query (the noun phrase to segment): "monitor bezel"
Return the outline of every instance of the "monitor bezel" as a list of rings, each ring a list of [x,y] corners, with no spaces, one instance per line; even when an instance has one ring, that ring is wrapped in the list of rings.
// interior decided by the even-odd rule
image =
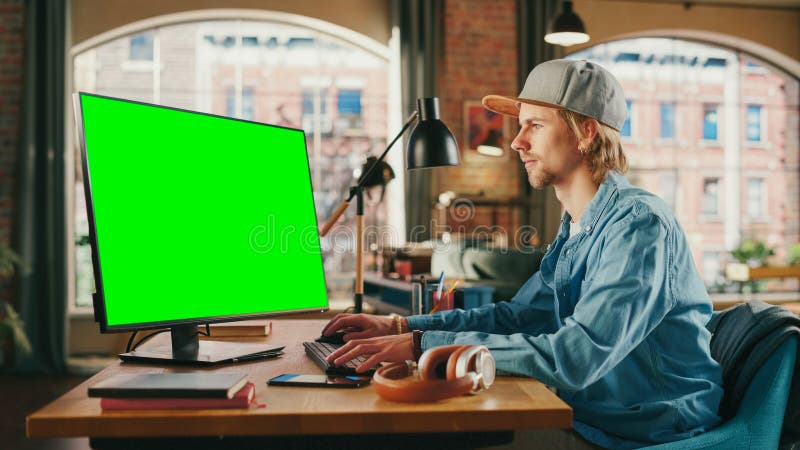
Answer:
[[[82,173],[89,231],[89,238],[95,287],[95,291],[92,295],[95,321],[99,323],[101,333],[126,332],[167,328],[179,325],[196,324],[198,325],[256,319],[281,315],[296,314],[328,311],[330,307],[324,263],[321,248],[320,254],[323,282],[326,288],[326,306],[322,308],[318,307],[225,316],[216,316],[130,324],[109,325],[107,321],[106,306],[100,260],[90,176],[82,110],[81,98],[85,96],[106,99],[211,117],[248,123],[257,125],[281,128],[303,133],[303,139],[312,198],[314,194],[313,181],[307,150],[308,146],[304,129],[269,124],[197,111],[110,96],[78,91],[73,94],[73,103],[76,126],[77,130],[76,134],[81,153]],[[316,202],[312,202],[315,226],[318,230]]]

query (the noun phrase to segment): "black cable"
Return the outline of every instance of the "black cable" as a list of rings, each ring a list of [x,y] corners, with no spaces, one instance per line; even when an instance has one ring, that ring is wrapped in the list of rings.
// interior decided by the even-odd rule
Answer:
[[[126,352],[130,352],[131,350],[131,345],[137,333],[135,330],[131,335],[128,341],[126,348]]]
[[[158,330],[143,337],[138,341],[131,347],[131,343],[132,343],[137,333],[135,330],[132,334],[130,338],[126,347],[126,353],[136,349],[138,346],[147,340],[158,334],[166,332],[171,331],[171,328],[166,328],[164,329]],[[195,334],[198,335],[210,336],[210,323],[205,323],[206,332],[199,331]]]
[[[133,346],[132,350],[134,350],[141,344],[152,337],[158,334],[171,331],[171,328],[166,328],[164,329],[158,330],[147,335],[143,337],[137,342]]]

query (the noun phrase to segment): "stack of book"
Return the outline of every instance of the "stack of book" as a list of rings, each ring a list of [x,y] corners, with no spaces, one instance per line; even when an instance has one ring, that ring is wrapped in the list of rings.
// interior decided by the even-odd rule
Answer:
[[[267,320],[249,320],[245,321],[225,322],[220,323],[210,324],[210,333],[208,337],[201,333],[199,338],[237,337],[256,336],[267,336],[271,334],[272,328],[272,322]],[[206,325],[199,325],[197,330],[204,333],[206,329]]]
[[[90,386],[88,390],[89,397],[99,397],[101,408],[105,410],[179,409],[248,408],[253,402],[255,395],[255,387],[252,382],[248,382],[245,374],[193,372],[191,373],[155,373],[124,375],[116,375]]]

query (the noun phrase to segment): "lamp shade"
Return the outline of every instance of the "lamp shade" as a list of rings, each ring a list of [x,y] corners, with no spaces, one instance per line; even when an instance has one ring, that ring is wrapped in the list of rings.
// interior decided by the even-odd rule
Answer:
[[[552,21],[549,25],[544,39],[547,43],[566,46],[589,42],[589,37],[581,20],[573,11],[572,5],[572,1],[563,1],[563,12]]]
[[[419,120],[409,137],[406,159],[406,169],[411,170],[415,169],[442,166],[452,166],[460,164],[459,152],[455,138],[452,133],[439,118],[439,110],[438,97],[417,99],[417,105],[419,116]]]

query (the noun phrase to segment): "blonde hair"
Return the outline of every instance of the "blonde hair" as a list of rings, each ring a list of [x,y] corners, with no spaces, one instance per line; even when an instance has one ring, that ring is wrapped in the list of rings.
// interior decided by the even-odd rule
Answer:
[[[621,144],[620,133],[607,125],[598,122],[599,126],[597,134],[584,153],[590,169],[593,181],[598,184],[604,181],[609,171],[614,170],[624,174],[628,169],[628,162]],[[559,113],[575,137],[581,140],[586,138],[583,130],[583,124],[591,118],[565,109],[560,109]]]

